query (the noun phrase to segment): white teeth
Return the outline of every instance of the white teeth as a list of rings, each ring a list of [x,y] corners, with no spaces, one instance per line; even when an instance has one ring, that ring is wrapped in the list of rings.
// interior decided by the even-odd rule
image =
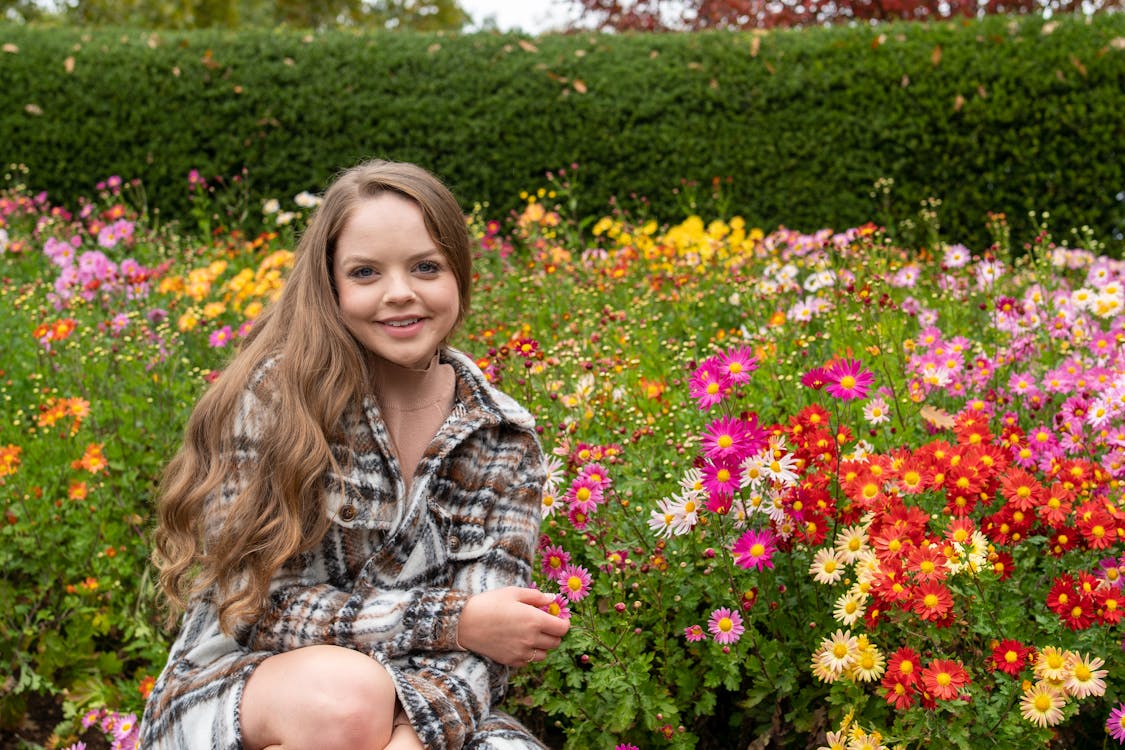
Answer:
[[[412,320],[392,321],[387,321],[386,325],[393,327],[404,327],[412,325],[418,322],[419,319],[410,319]]]

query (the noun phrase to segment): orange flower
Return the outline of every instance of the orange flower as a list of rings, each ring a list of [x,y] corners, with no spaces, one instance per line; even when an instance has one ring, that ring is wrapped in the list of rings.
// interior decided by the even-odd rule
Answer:
[[[103,443],[92,443],[87,446],[85,453],[82,458],[72,462],[72,468],[79,469],[84,469],[93,474],[108,470],[108,463],[102,452]]]
[[[22,450],[21,446],[10,444],[5,447],[0,447],[0,478],[14,474],[19,465],[20,461],[19,457]]]
[[[84,500],[88,494],[88,488],[85,481],[79,481],[71,481],[68,490],[68,497],[72,500]]]

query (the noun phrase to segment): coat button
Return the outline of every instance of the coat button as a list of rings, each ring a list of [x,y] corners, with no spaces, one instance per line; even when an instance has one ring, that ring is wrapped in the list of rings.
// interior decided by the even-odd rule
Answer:
[[[458,551],[461,543],[459,537],[455,535],[450,535],[448,539],[448,545],[450,550],[454,552]]]
[[[341,507],[339,511],[339,516],[344,522],[349,522],[355,519],[357,512],[355,506],[349,504]]]

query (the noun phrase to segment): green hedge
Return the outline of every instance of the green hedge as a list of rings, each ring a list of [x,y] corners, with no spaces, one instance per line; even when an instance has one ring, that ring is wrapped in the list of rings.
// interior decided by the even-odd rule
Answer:
[[[254,199],[318,189],[334,171],[371,155],[419,161],[443,175],[466,203],[489,201],[493,217],[517,206],[519,191],[543,185],[545,172],[577,162],[581,212],[605,213],[610,196],[644,195],[660,218],[679,218],[678,181],[729,178],[730,210],[767,229],[780,224],[806,230],[913,216],[923,198],[940,197],[943,232],[948,238],[983,245],[986,211],[1004,211],[1017,229],[1031,211],[1050,211],[1054,228],[1088,225],[1106,239],[1125,230],[1125,15],[1106,15],[1090,21],[992,17],[983,21],[742,34],[513,36],[392,33],[203,32],[175,33],[0,27],[0,141],[4,160],[28,164],[35,185],[68,202],[111,174],[143,178],[152,205],[171,215],[185,210],[187,171],[231,176],[246,165]],[[883,214],[870,192],[878,177],[894,178],[893,214]]]

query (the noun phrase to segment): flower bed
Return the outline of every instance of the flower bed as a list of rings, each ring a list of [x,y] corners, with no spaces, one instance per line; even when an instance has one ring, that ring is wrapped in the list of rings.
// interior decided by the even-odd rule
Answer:
[[[615,205],[599,222],[582,221],[563,171],[510,218],[472,217],[479,248],[474,312],[459,341],[493,380],[536,413],[551,462],[536,584],[560,593],[550,610],[572,621],[571,633],[546,662],[517,674],[508,707],[569,747],[730,747],[768,740],[779,746],[880,747],[1082,746],[1125,737],[1121,635],[1125,456],[1125,267],[1090,236],[1056,241],[1047,228],[1013,249],[1003,216],[989,216],[992,247],[970,249],[941,242],[935,202],[921,213],[912,245],[871,225],[840,231],[762,233],[727,214],[719,193],[707,206],[716,216],[666,224],[636,208]],[[109,179],[93,200],[69,211],[15,183],[0,197],[3,322],[0,467],[5,519],[0,548],[0,650],[11,676],[0,694],[4,722],[17,721],[29,695],[63,690],[66,711],[57,746],[78,735],[90,709],[137,713],[167,650],[147,561],[153,482],[177,441],[190,405],[283,282],[300,219],[316,199],[304,195],[290,213],[268,204],[273,231],[249,238],[194,174],[202,236],[145,216],[140,186]]]

